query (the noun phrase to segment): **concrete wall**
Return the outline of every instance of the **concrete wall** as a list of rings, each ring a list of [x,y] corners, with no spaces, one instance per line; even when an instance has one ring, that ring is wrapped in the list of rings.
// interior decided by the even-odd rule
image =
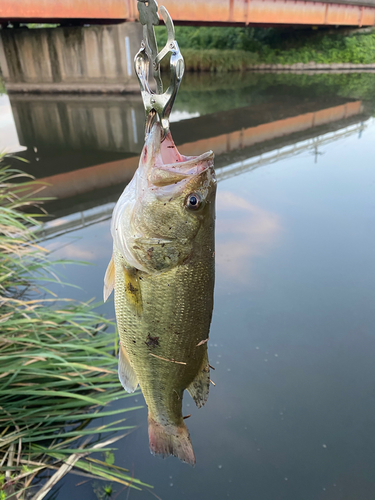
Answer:
[[[0,68],[8,91],[71,92],[98,91],[140,91],[133,67],[133,60],[142,40],[142,26],[138,23],[127,23],[118,25],[104,26],[92,26],[84,28],[71,27],[67,28],[0,30]]]

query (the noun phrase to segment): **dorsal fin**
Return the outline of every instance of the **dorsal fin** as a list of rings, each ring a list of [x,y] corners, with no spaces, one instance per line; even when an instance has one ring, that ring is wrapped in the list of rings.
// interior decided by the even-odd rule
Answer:
[[[104,303],[108,299],[112,292],[114,288],[115,282],[115,272],[114,259],[112,254],[112,257],[109,263],[105,274],[104,281],[104,286],[103,293]]]
[[[119,379],[121,383],[125,390],[129,393],[133,393],[138,386],[138,382],[137,377],[131,365],[125,349],[120,342],[119,355],[118,371]]]

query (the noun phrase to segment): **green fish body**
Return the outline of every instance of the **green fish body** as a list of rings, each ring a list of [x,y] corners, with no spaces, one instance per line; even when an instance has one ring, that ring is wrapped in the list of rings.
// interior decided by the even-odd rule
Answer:
[[[147,138],[136,174],[120,198],[114,210],[111,229],[114,241],[113,257],[106,272],[104,294],[106,299],[114,287],[116,316],[120,340],[119,378],[127,392],[133,392],[139,383],[148,407],[150,452],[164,456],[173,455],[188,463],[195,464],[195,458],[190,439],[182,414],[182,402],[184,390],[188,390],[199,408],[207,401],[210,382],[207,343],[213,307],[214,267],[214,230],[216,182],[213,165],[213,152],[196,157],[183,157],[177,150],[169,133],[162,143],[160,125],[156,122]]]

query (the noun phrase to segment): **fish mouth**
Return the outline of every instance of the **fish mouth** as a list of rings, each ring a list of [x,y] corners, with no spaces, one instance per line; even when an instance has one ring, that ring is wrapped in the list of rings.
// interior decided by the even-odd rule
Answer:
[[[148,174],[148,179],[154,186],[160,186],[175,185],[182,181],[201,174],[211,168],[213,173],[213,163],[214,155],[213,151],[209,151],[197,156],[186,156],[181,154],[178,150],[169,131],[162,142],[162,129],[160,123],[156,122],[153,126],[146,141],[144,152],[142,159],[147,161],[147,155],[150,151],[155,160],[151,162]]]

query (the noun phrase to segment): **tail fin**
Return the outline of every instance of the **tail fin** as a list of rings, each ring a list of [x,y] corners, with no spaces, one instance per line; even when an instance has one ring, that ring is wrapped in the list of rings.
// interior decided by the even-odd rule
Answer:
[[[152,454],[160,455],[164,458],[170,455],[172,455],[191,465],[195,465],[196,461],[188,430],[184,422],[183,422],[178,426],[172,425],[174,424],[163,425],[157,422],[149,415],[148,421],[149,439],[150,450]]]

